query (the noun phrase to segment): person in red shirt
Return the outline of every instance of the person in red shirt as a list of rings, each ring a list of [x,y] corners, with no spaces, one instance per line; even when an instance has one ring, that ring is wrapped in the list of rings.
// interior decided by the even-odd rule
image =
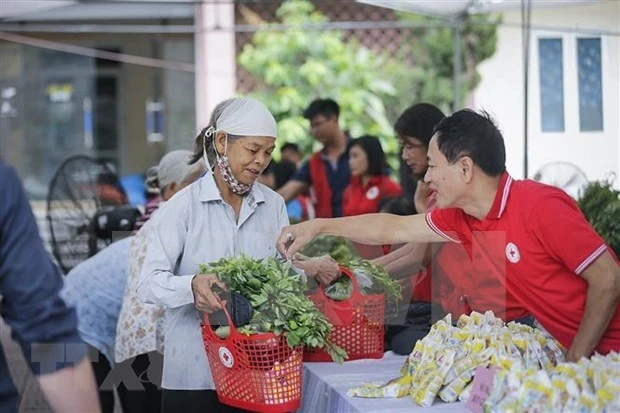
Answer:
[[[349,147],[349,166],[351,173],[351,180],[343,194],[343,215],[348,216],[379,212],[379,204],[381,200],[390,197],[399,196],[403,193],[400,185],[389,177],[384,151],[378,138],[370,135],[365,135],[352,141]]]
[[[335,219],[319,219],[284,228],[277,242],[277,248],[288,257],[318,234],[339,236],[370,244],[416,242],[459,242],[471,257],[476,271],[484,271],[487,277],[500,280],[506,291],[514,296],[552,336],[568,349],[567,360],[575,361],[596,351],[602,354],[620,350],[620,267],[608,247],[587,221],[574,201],[562,190],[529,180],[516,181],[506,172],[504,140],[501,133],[489,116],[465,109],[458,112],[440,122],[431,141],[428,154],[429,166],[424,180],[437,192],[437,209],[427,214],[404,217],[381,214]]]
[[[460,244],[437,244],[433,246],[425,244],[410,243],[385,256],[377,258],[373,262],[384,267],[393,278],[400,279],[405,291],[404,296],[411,297],[411,303],[404,320],[396,320],[396,325],[388,327],[386,334],[386,341],[391,349],[397,353],[408,354],[418,339],[424,337],[430,329],[430,321],[440,317],[449,312],[455,322],[461,314],[470,314],[472,310],[483,312],[491,310],[499,317],[506,321],[517,321],[532,325],[533,320],[525,309],[511,295],[506,293],[500,282],[473,271],[470,259]],[[436,208],[436,195],[423,180],[428,167],[427,158],[428,147],[435,127],[445,116],[436,106],[425,103],[418,103],[406,109],[397,120],[394,127],[402,150],[402,161],[410,169],[412,178],[417,181],[413,202],[418,213],[430,212]],[[420,325],[420,320],[428,321]]]

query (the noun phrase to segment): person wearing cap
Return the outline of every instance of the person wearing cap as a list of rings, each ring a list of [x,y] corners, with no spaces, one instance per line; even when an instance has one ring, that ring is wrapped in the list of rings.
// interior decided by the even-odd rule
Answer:
[[[67,275],[61,294],[66,303],[76,309],[78,317],[78,331],[82,339],[89,345],[92,363],[99,389],[101,407],[104,412],[114,412],[114,396],[112,386],[102,386],[115,365],[115,346],[117,326],[128,278],[128,269],[137,255],[133,252],[137,236],[130,236],[111,244],[92,257],[74,267]],[[157,169],[159,188],[165,202],[177,191],[194,181],[204,170],[204,163],[189,165],[192,151],[171,151],[163,157]],[[156,391],[145,392],[143,385],[127,380],[118,390],[121,404],[126,412],[149,412],[148,408],[158,404]],[[144,371],[148,366],[148,361],[137,360],[133,367],[135,375],[142,378]],[[145,313],[143,329],[153,323]],[[147,390],[154,387],[148,383],[144,383]],[[128,329],[124,334],[128,334],[135,330]],[[123,377],[114,377],[122,381]]]
[[[500,281],[504,288],[557,340],[567,349],[567,361],[576,361],[597,352],[603,354],[620,350],[620,268],[613,253],[588,222],[574,200],[560,189],[530,180],[514,180],[506,171],[506,154],[502,134],[489,116],[466,109],[457,112],[439,122],[429,145],[427,170],[425,180],[436,193],[437,208],[429,213],[405,217],[381,214],[335,219],[320,219],[284,228],[278,240],[278,249],[289,256],[316,236],[322,234],[339,236],[370,244],[413,242],[452,242],[462,244],[470,259],[473,270]]]
[[[276,120],[263,104],[251,98],[240,97],[223,101],[215,107],[208,124],[196,138],[194,161],[204,159],[208,166],[207,172],[198,181],[181,191],[154,216],[148,228],[148,248],[137,289],[138,295],[146,302],[165,307],[165,328],[162,412],[219,412],[237,410],[219,403],[200,331],[201,312],[211,313],[223,307],[212,288],[216,285],[223,289],[227,289],[215,274],[200,274],[197,265],[243,254],[258,259],[276,256],[275,242],[281,229],[289,224],[285,203],[280,195],[256,181],[271,160],[277,134]],[[322,270],[318,268],[317,260],[310,263],[298,262],[299,267],[322,282],[331,282],[339,273],[337,263],[326,260],[321,261]]]
[[[114,351],[115,363],[129,363],[140,379],[145,391],[130,393],[130,397],[126,397],[125,409],[132,412],[152,412],[161,410],[161,378],[163,363],[163,310],[161,306],[145,303],[137,298],[136,290],[147,247],[147,229],[143,227],[134,234],[129,247],[129,264],[127,280],[121,308],[116,327],[116,337]],[[165,155],[154,169],[156,173],[154,181],[162,200],[158,205],[162,205],[173,197],[177,192],[193,182],[204,172],[205,166],[202,160],[190,166],[192,151],[176,150]],[[154,209],[150,214],[157,213]]]
[[[158,169],[158,165],[150,167],[147,171],[144,184],[145,190],[145,197],[147,201],[144,207],[144,212],[140,218],[135,222],[134,231],[138,231],[150,218],[151,214],[158,208],[161,201],[161,194],[157,177]]]

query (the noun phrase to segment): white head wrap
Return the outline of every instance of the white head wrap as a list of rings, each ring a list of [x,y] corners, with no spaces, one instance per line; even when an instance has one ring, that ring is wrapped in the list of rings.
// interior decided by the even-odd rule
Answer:
[[[215,131],[224,131],[230,134],[240,136],[264,136],[276,138],[277,134],[277,125],[273,116],[265,106],[260,102],[252,98],[246,97],[240,97],[233,100],[224,110],[216,122]]]
[[[199,165],[194,164],[190,165],[189,162],[192,156],[192,152],[187,150],[175,150],[167,153],[159,162],[157,173],[160,188],[164,188],[172,183],[181,184],[187,176],[198,167],[202,165],[202,161]]]

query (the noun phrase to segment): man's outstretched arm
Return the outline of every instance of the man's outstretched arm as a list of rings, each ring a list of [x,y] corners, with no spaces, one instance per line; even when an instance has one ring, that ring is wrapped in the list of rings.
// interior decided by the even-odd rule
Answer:
[[[439,235],[430,228],[422,214],[410,216],[400,216],[389,214],[367,214],[358,216],[330,219],[316,219],[283,228],[277,243],[277,247],[280,252],[288,256],[292,256],[318,235],[331,235],[345,238],[355,242],[371,245],[394,244],[413,242],[425,243],[432,242],[443,242],[448,241]]]

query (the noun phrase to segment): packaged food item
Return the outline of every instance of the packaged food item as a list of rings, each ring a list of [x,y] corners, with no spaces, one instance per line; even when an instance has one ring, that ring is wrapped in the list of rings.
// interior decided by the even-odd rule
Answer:
[[[407,392],[414,402],[422,406],[430,406],[437,396],[445,402],[466,401],[471,393],[476,367],[494,367],[496,371],[491,392],[485,404],[485,411],[521,411],[525,402],[534,409],[549,410],[572,401],[575,407],[584,406],[590,403],[608,403],[610,391],[593,392],[610,376],[605,369],[574,363],[555,371],[556,364],[564,360],[564,350],[558,343],[535,328],[513,322],[505,324],[490,311],[483,314],[474,312],[459,318],[454,327],[450,315],[435,323],[427,336],[418,341],[400,369],[401,377],[384,384],[368,384],[349,390],[348,395],[360,397],[400,397]],[[583,389],[593,396],[579,399]],[[563,372],[569,375],[564,378],[558,376]],[[620,371],[620,357],[615,356],[619,367]],[[565,380],[572,380],[569,385]]]
[[[443,383],[445,376],[454,363],[455,349],[440,352],[438,352],[438,356],[436,359],[436,364],[429,366],[428,373],[422,380],[415,391],[412,395],[413,398],[418,405],[425,407],[431,406]]]
[[[409,394],[411,387],[411,376],[406,375],[391,380],[387,383],[383,384],[364,384],[360,387],[349,389],[347,392],[347,396],[352,397],[380,398],[396,398],[403,397]]]
[[[458,401],[463,402],[467,402],[469,399],[473,386],[473,381],[467,385],[459,395],[458,397]]]
[[[473,368],[463,372],[463,373],[453,380],[446,386],[441,389],[438,394],[443,401],[448,403],[456,401],[458,397],[463,391],[467,385],[471,382],[475,372],[474,368]]]

